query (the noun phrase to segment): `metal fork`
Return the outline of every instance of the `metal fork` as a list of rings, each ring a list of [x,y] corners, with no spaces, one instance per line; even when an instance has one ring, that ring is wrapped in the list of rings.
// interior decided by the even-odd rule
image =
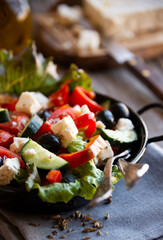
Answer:
[[[149,166],[148,164],[134,164],[126,161],[123,159],[127,159],[130,155],[130,150],[125,150],[124,152],[120,153],[120,154],[108,159],[104,169],[104,175],[102,180],[101,181],[93,198],[89,204],[88,206],[89,208],[93,207],[103,201],[107,199],[110,201],[112,198],[112,182],[111,180],[112,166],[115,160],[119,159],[118,161],[118,165],[121,170],[125,180],[127,190],[128,189],[129,189],[135,185],[139,178],[143,176],[147,170],[148,170]]]

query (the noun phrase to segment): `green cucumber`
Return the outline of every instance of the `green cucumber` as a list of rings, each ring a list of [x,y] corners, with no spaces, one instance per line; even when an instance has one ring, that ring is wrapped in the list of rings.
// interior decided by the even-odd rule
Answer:
[[[2,108],[0,108],[0,123],[6,122],[10,121],[10,117],[9,114],[8,109]]]
[[[33,140],[29,140],[23,147],[21,151],[21,155],[24,161],[29,164],[35,163],[36,167],[41,169],[48,170],[54,169],[65,170],[68,168],[68,162],[47,150]]]
[[[36,133],[39,129],[43,123],[43,121],[36,113],[29,121],[23,130],[20,134],[20,137],[27,137],[32,138]]]
[[[127,130],[123,131],[115,130],[106,129],[102,129],[100,135],[106,140],[108,140],[112,147],[120,148],[121,149],[125,149],[131,147],[134,142],[137,141],[137,134],[135,130]]]

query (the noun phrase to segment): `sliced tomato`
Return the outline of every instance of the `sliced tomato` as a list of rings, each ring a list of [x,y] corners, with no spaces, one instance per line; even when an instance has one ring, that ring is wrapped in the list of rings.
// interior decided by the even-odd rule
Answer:
[[[43,123],[42,125],[37,132],[33,137],[33,140],[35,140],[40,136],[46,133],[52,133],[53,135],[53,131],[51,129],[52,124],[53,126],[52,122],[51,124],[47,122]]]
[[[10,133],[11,134],[16,135],[23,130],[25,126],[29,120],[30,116],[25,113],[17,112],[13,112],[10,116],[11,121],[3,123],[0,123],[0,129],[4,130]]]
[[[80,87],[87,97],[92,98],[90,99],[94,99],[96,95],[95,92],[87,90],[87,89]]]
[[[54,169],[50,170],[46,176],[46,180],[47,179],[49,183],[60,182],[62,181],[62,175],[60,171],[59,170],[55,170]]]
[[[85,132],[85,136],[88,138],[90,138],[92,136],[96,129],[96,122],[95,115],[92,113],[88,113],[83,115],[82,115],[78,117],[74,120],[75,123],[77,128],[79,129],[82,128],[86,128],[84,134]]]
[[[73,119],[77,118],[78,114],[78,111],[71,107],[63,107],[65,108],[60,108],[55,111],[48,117],[47,121],[50,123],[52,122],[55,123],[54,120],[57,122],[58,121],[69,115],[69,116],[73,117],[71,118]]]
[[[77,86],[72,93],[70,97],[70,101],[71,105],[75,106],[76,105],[82,106],[82,105],[86,104],[90,110],[91,111],[95,113],[104,109],[97,103],[87,96],[83,90],[83,88],[79,86]]]
[[[100,151],[101,153],[101,150],[107,146],[107,145],[103,138],[99,135],[96,136],[91,139],[91,143],[90,141],[83,150],[74,153],[66,154],[61,154],[58,156],[64,159],[69,163],[69,167],[70,169],[78,167],[92,159],[96,156],[97,156]]]
[[[18,158],[20,162],[20,166],[23,170],[26,166],[25,163],[21,158],[20,156],[4,147],[0,146],[0,157],[4,158],[2,159],[9,158]]]
[[[9,109],[7,110],[13,112],[16,110],[15,104],[11,103],[5,103],[0,106],[3,108]]]
[[[60,107],[68,103],[69,103],[69,87],[67,83],[68,82],[64,83],[65,84],[61,85],[60,89],[49,96],[49,98],[52,104],[53,102],[54,106],[59,107]]]
[[[14,96],[4,95],[1,94],[0,97],[0,104],[4,104],[8,103],[16,105],[15,104],[17,103],[18,99],[18,98]]]
[[[1,130],[0,128],[0,146],[2,146],[8,148],[10,147],[10,145],[13,141],[13,135],[12,135],[8,132],[4,130]]]

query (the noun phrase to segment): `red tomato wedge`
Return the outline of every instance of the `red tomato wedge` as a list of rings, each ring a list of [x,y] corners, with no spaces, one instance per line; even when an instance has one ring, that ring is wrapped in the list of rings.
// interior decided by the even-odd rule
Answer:
[[[20,156],[13,152],[12,152],[6,148],[1,146],[0,147],[0,157],[5,158],[5,157],[8,158],[18,158],[20,162],[20,166],[23,170],[26,166],[24,162],[21,158]]]
[[[15,104],[11,103],[5,103],[0,106],[3,108],[9,109],[7,110],[13,112],[16,110]]]
[[[8,132],[4,130],[1,130],[0,128],[0,146],[2,146],[8,148],[10,147],[10,145],[13,141],[13,135],[12,135]]]
[[[50,133],[53,134],[53,130],[52,132],[51,127],[53,125],[51,122],[51,124],[47,122],[43,123],[42,125],[37,132],[33,137],[33,140],[35,140],[40,136],[46,133]]]
[[[88,113],[83,115],[82,115],[75,119],[74,121],[76,125],[76,126],[78,129],[83,128],[87,127],[86,128],[85,132],[84,132],[86,137],[89,138],[92,136],[96,129],[96,122],[95,115],[92,113]]]
[[[17,112],[13,112],[10,116],[11,121],[9,121],[4,123],[0,123],[0,129],[7,131],[11,134],[16,135],[23,130],[28,121],[30,117],[25,113]]]
[[[82,105],[86,104],[90,110],[91,111],[95,113],[104,109],[98,104],[86,95],[85,92],[84,92],[82,87],[78,86],[77,86],[72,93],[70,97],[70,102],[73,106],[78,105],[82,106]]]
[[[50,170],[46,176],[46,180],[47,179],[49,183],[60,182],[62,181],[62,175],[60,171],[59,170],[55,170],[54,169]]]
[[[53,102],[54,106],[59,107],[60,107],[68,103],[69,101],[69,88],[67,82],[62,85],[61,86],[59,90],[53,93],[49,96],[49,98],[52,104]]]
[[[78,152],[67,154],[60,154],[59,157],[63,158],[65,160],[69,163],[69,167],[70,169],[75,168],[82,165],[83,164],[94,158],[94,157],[98,155],[98,153],[102,151],[102,149],[106,147],[107,145],[103,138],[99,135],[97,135],[90,140],[92,141],[88,143],[84,149]]]
[[[68,115],[72,117],[72,119],[73,119],[77,118],[78,114],[78,111],[71,107],[63,107],[65,108],[60,108],[53,112],[47,119],[47,120],[50,124],[51,122],[55,123],[62,119],[67,116],[68,116]],[[55,122],[54,121],[55,119]]]

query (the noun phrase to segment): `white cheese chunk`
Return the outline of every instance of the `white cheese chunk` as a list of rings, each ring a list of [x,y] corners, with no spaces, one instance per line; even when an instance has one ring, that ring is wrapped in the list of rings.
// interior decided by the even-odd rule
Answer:
[[[41,110],[41,105],[36,98],[32,92],[23,92],[20,96],[18,101],[16,105],[16,111],[20,112],[24,112],[30,115],[32,115],[36,113],[40,110]]]
[[[36,113],[42,109],[46,109],[47,108],[49,103],[49,99],[41,93],[39,92],[23,92],[20,96],[18,101],[16,105],[16,111],[20,112],[24,112],[30,115],[32,115]]]
[[[81,17],[82,13],[81,8],[79,6],[75,6],[71,7],[65,4],[60,4],[57,9],[56,12],[58,22],[63,25],[70,25],[79,21]]]
[[[91,113],[91,112],[86,104],[81,106],[81,111],[80,115],[85,115],[83,114]]]
[[[123,131],[130,130],[134,129],[134,126],[131,120],[126,118],[120,118],[117,123],[115,127],[116,130]]]
[[[17,153],[18,155],[20,153],[22,148],[27,141],[29,141],[29,138],[15,137],[14,136],[13,142],[10,146],[10,150],[13,152]]]
[[[94,159],[95,164],[98,165],[102,164],[105,160],[114,156],[114,154],[110,144],[109,141],[105,140],[107,141],[105,141],[107,145]]]
[[[97,31],[91,30],[81,30],[79,33],[77,44],[78,49],[81,50],[93,50],[91,51],[99,49],[100,43],[100,37]]]
[[[6,159],[5,159],[4,163],[5,164],[0,167],[0,185],[6,185],[10,183],[14,178],[14,175],[17,174],[18,170],[19,168],[20,170],[20,163],[18,158],[8,158]]]
[[[73,120],[70,116],[66,116],[68,117],[65,117],[61,120],[52,126],[51,128],[55,135],[58,136],[63,146],[64,147],[66,148],[72,140],[76,139],[76,137],[78,133],[78,129],[77,129],[75,124]]]
[[[96,128],[102,129],[106,128],[105,124],[101,121],[97,121],[96,124]]]

